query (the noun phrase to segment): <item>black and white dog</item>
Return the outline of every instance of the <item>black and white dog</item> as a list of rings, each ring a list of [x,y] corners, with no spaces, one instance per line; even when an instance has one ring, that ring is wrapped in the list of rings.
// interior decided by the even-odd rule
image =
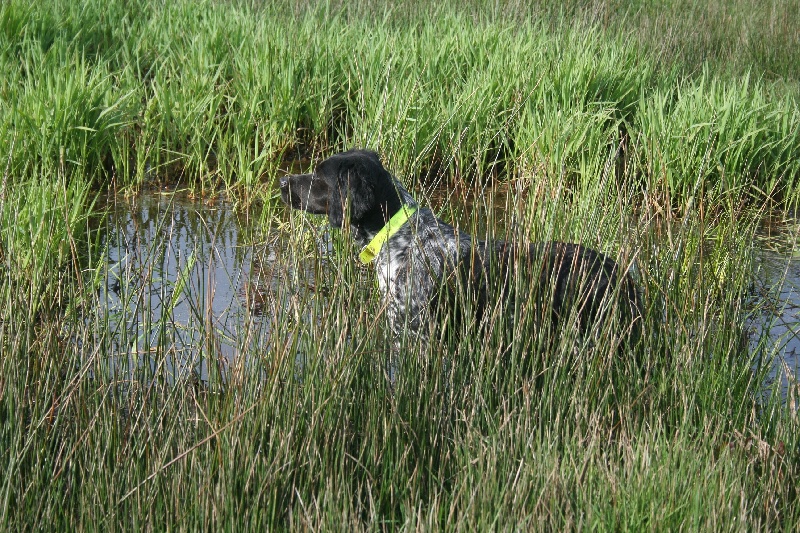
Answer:
[[[541,306],[555,325],[570,312],[575,312],[583,332],[603,319],[610,310],[623,310],[628,329],[640,317],[637,290],[628,272],[621,273],[618,264],[601,253],[578,244],[551,242],[520,245],[502,241],[487,242],[479,241],[438,219],[430,209],[420,207],[404,187],[383,166],[377,154],[371,151],[354,149],[331,157],[319,163],[313,173],[280,178],[281,199],[287,205],[310,213],[327,215],[331,226],[340,228],[347,222],[358,245],[365,248],[360,255],[362,262],[374,261],[381,293],[386,300],[389,322],[396,341],[406,334],[427,343],[432,330],[430,326],[446,315],[451,317],[466,308],[452,309],[458,293],[468,292],[471,303],[468,321],[478,328],[499,300],[509,300],[517,276],[524,275],[548,302]],[[505,305],[503,313],[514,313],[514,305]]]

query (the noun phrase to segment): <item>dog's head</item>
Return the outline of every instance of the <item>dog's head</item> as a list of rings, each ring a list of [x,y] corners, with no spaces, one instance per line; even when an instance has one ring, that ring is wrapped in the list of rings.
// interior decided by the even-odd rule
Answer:
[[[335,155],[319,163],[313,173],[287,176],[280,179],[281,200],[292,207],[314,214],[326,214],[333,227],[342,227],[346,211],[349,218],[347,222],[354,228],[365,230],[380,229],[393,214],[401,208],[400,199],[390,173],[383,167],[377,153],[367,150],[354,149]]]

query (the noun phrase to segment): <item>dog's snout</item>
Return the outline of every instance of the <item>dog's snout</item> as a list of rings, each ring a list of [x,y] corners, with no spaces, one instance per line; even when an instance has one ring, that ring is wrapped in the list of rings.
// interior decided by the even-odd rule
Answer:
[[[279,178],[280,192],[281,199],[285,204],[289,205],[293,208],[302,210],[314,214],[327,214],[328,192],[328,188],[323,180],[314,180],[314,174],[290,174]]]
[[[292,200],[291,198],[290,175],[286,175],[279,178],[279,188],[281,200],[287,205],[291,205]]]

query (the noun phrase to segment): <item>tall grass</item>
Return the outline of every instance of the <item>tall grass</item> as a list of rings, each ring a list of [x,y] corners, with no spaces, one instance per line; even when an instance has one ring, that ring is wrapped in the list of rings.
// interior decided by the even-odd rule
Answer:
[[[764,48],[754,38],[790,39],[791,3],[773,3],[755,17],[776,24],[740,26],[750,2],[666,3],[660,15],[648,3],[630,8],[613,1],[526,7],[466,1],[458,6],[310,3],[53,1],[34,3],[11,0],[0,5],[0,224],[0,434],[2,523],[10,529],[585,529],[795,529],[799,522],[800,435],[796,411],[762,390],[769,364],[753,368],[747,331],[758,226],[769,205],[791,206],[796,200],[800,145],[794,50]],[[490,313],[482,335],[447,319],[428,347],[405,338],[398,361],[390,361],[384,304],[375,294],[373,274],[351,261],[355,251],[346,233],[329,233],[323,220],[283,210],[266,182],[292,158],[308,168],[321,154],[356,144],[379,149],[387,165],[432,206],[448,187],[437,211],[472,233],[530,241],[553,239],[585,243],[637,268],[644,303],[641,342],[628,346],[613,321],[580,336],[568,321],[553,332],[539,322],[549,300],[520,273],[515,290],[523,295],[510,324],[504,312]],[[247,220],[239,231],[252,251],[243,299],[251,303],[232,332],[219,329],[210,300],[215,284],[190,277],[209,257],[189,254],[173,280],[163,276],[171,219],[154,219],[151,251],[126,268],[109,263],[105,207],[95,202],[98,188],[129,190],[154,182],[180,183],[210,202],[220,187],[263,208],[257,221]],[[182,232],[207,236],[219,250],[235,244],[200,216]],[[118,274],[124,305],[111,311],[104,297],[109,269]],[[657,28],[671,28],[664,53],[659,53]],[[177,315],[183,303],[191,308],[190,320]],[[726,44],[711,52],[706,40]]]
[[[769,102],[773,101],[759,87],[751,88],[746,78],[739,88],[727,87],[704,75],[699,79],[699,84],[686,89],[678,88],[667,92],[655,91],[650,102],[641,106],[637,118],[642,142],[634,146],[641,165],[655,165],[644,172],[666,182],[672,194],[683,200],[695,196],[701,187],[709,195],[712,205],[726,191],[739,189],[761,195],[792,186],[792,180],[786,178],[796,171],[797,152],[795,148],[800,138],[800,129],[791,124],[798,113],[796,103],[788,99],[779,113]]]
[[[63,179],[41,182],[5,183],[0,191],[0,221],[3,231],[0,241],[0,256],[3,262],[3,292],[10,306],[21,309],[25,318],[19,323],[34,326],[40,313],[49,314],[70,303],[64,287],[72,276],[67,272],[77,270],[78,276],[87,264],[87,254],[96,244],[92,238],[91,226],[92,194],[86,182],[77,179],[66,185]]]
[[[103,318],[107,312],[100,299],[50,316],[58,327],[43,327],[40,319],[28,338],[15,328],[25,310],[6,291],[0,328],[4,340],[2,440],[6,467],[4,521],[9,527],[362,528],[663,528],[700,527],[791,528],[796,524],[798,420],[778,402],[760,404],[761,375],[753,375],[744,322],[758,214],[737,211],[706,218],[696,209],[684,222],[666,215],[652,202],[634,217],[629,195],[610,172],[578,195],[558,181],[540,189],[520,189],[508,195],[512,208],[486,190],[475,218],[490,215],[520,224],[511,238],[579,240],[618,256],[623,265],[636,254],[645,303],[642,343],[620,351],[615,327],[603,327],[588,339],[568,327],[536,336],[507,336],[504,314],[494,315],[483,337],[447,329],[427,348],[407,338],[397,368],[387,368],[388,338],[382,301],[375,297],[373,273],[355,266],[351,239],[339,233],[324,236],[324,221],[297,214],[265,213],[261,236],[255,234],[252,273],[269,264],[259,280],[261,315],[245,316],[233,338],[222,338],[209,311],[207,287],[186,281],[165,286],[157,263],[122,272],[121,285],[142,292],[130,300],[146,302],[153,286],[166,287],[161,302],[194,301],[194,319],[184,324],[169,304],[151,319],[146,342],[133,342]],[[117,309],[120,325],[149,318],[141,305]],[[533,326],[536,306],[521,306],[514,324]],[[236,352],[235,364],[225,366],[221,342]],[[202,368],[223,368],[200,383],[195,378]],[[170,232],[170,218],[150,222]]]
[[[287,157],[291,159],[354,145],[374,146],[392,157],[401,170],[423,169],[430,175],[468,182],[492,174],[508,180],[528,170],[570,174],[574,180],[595,179],[597,152],[621,148],[619,166],[634,152],[642,184],[667,181],[678,205],[686,201],[699,178],[707,189],[753,188],[754,193],[793,198],[799,158],[797,91],[779,89],[755,75],[735,75],[716,70],[686,77],[674,69],[659,68],[659,58],[637,41],[636,31],[612,34],[596,24],[568,25],[566,15],[527,19],[484,15],[475,20],[469,9],[441,8],[415,22],[413,8],[384,11],[376,5],[365,13],[318,4],[254,6],[243,3],[199,2],[110,4],[88,1],[80,5],[56,0],[44,4],[5,3],[0,16],[4,72],[2,138],[5,158],[10,157],[12,175],[32,176],[67,164],[104,181],[114,178],[126,184],[183,176],[190,186],[212,190],[223,184],[231,190],[251,187],[272,174]],[[706,173],[698,177],[695,166],[707,156]]]

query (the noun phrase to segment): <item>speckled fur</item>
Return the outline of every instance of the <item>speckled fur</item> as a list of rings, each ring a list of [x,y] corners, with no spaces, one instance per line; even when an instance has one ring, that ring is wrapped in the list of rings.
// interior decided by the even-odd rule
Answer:
[[[598,318],[604,299],[617,290],[619,269],[615,262],[597,251],[577,244],[553,242],[518,245],[503,241],[486,242],[477,240],[440,220],[427,208],[419,208],[409,219],[384,245],[374,261],[380,291],[387,302],[388,319],[396,341],[406,334],[424,342],[429,339],[432,324],[440,317],[435,314],[452,301],[454,287],[470,286],[473,297],[474,324],[480,324],[484,310],[498,299],[508,298],[508,288],[518,266],[532,277],[538,272],[538,283],[552,294],[552,318],[556,323],[569,305],[579,305],[580,323],[584,328]],[[289,176],[281,179],[281,200],[295,208],[328,216],[332,226],[341,227],[347,202],[349,206],[349,222],[355,239],[360,246],[366,245],[403,204],[417,206],[416,202],[399,181],[387,172],[374,152],[363,150],[351,150],[336,155],[320,163],[313,174]],[[638,299],[634,285],[628,274],[624,274],[624,285],[620,293],[626,299],[630,320],[638,316]]]

